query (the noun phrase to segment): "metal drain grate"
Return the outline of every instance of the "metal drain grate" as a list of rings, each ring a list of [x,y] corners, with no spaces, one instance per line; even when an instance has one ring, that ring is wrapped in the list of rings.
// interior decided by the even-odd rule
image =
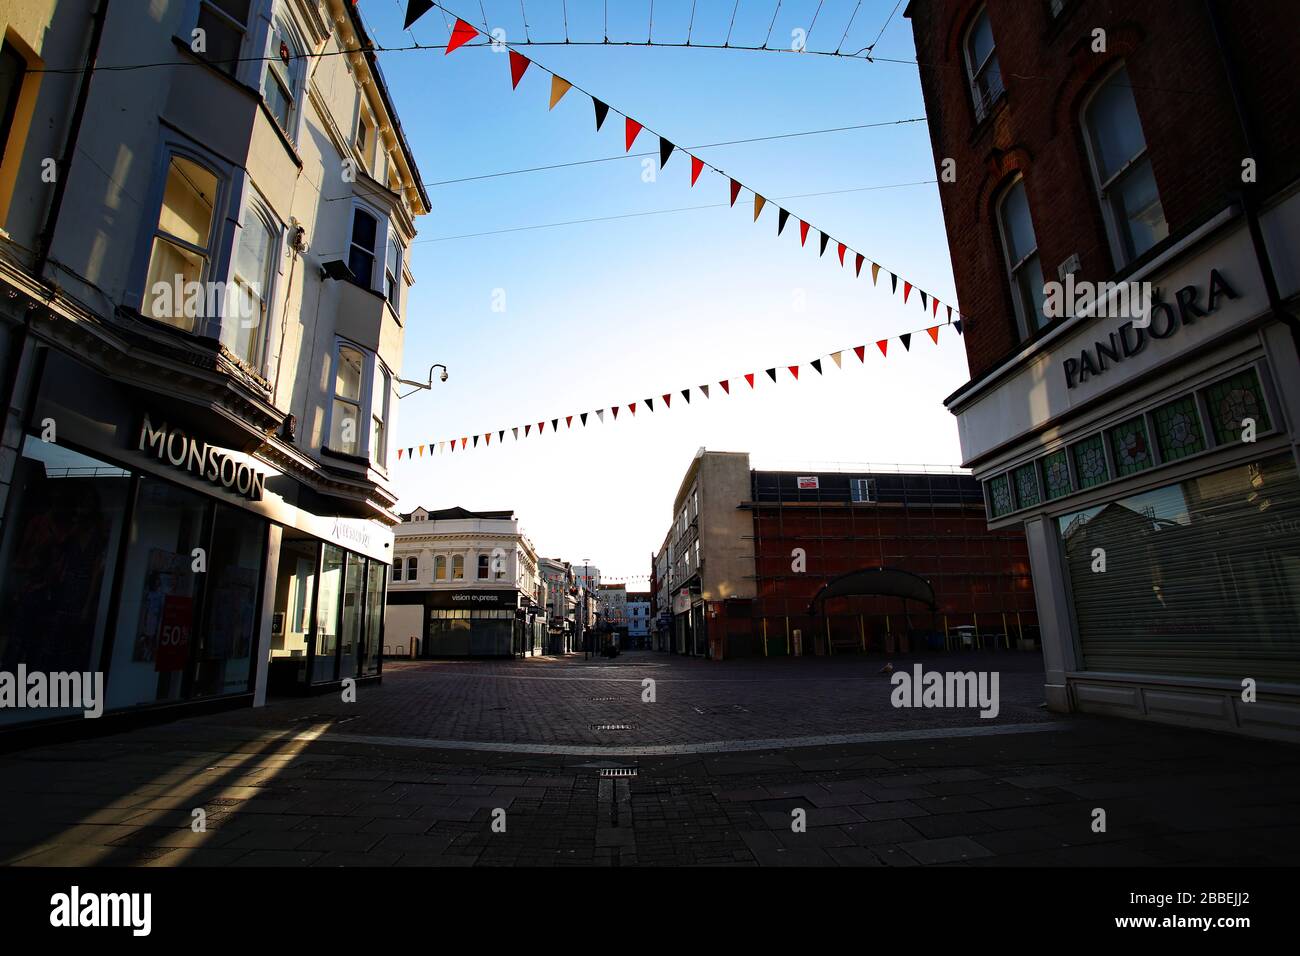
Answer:
[[[621,768],[601,768],[597,774],[603,778],[624,778],[637,776],[637,768],[619,767]]]
[[[590,698],[591,701],[596,702],[613,702],[619,700],[619,698],[612,696],[599,696]]]
[[[608,724],[593,724],[589,725],[590,729],[598,731],[628,731],[634,729],[634,724],[618,723],[610,723]]]

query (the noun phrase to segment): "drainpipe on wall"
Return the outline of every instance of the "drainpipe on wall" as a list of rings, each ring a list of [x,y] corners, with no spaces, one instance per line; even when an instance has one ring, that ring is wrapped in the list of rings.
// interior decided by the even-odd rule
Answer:
[[[1300,322],[1283,307],[1275,275],[1259,219],[1258,206],[1255,198],[1258,187],[1256,183],[1244,183],[1238,194],[1243,210],[1273,317],[1289,328],[1294,346],[1300,356]],[[1242,99],[1235,60],[1225,40],[1222,20],[1217,0],[1204,0],[1212,35],[1220,56],[1231,95],[1234,109],[1248,157],[1257,157],[1256,138]]]

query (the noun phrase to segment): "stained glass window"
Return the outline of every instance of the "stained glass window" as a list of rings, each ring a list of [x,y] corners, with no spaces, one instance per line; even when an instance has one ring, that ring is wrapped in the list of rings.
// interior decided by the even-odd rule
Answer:
[[[1012,473],[1019,507],[1024,508],[1039,503],[1040,497],[1035,466],[1032,462],[1017,469]]]
[[[1074,445],[1071,450],[1073,456],[1080,489],[1087,489],[1103,483],[1109,479],[1108,469],[1103,445],[1100,435],[1094,435]]]
[[[1119,477],[1131,475],[1151,467],[1153,463],[1144,417],[1137,416],[1111,429],[1108,434]]]
[[[1194,397],[1189,395],[1158,408],[1153,415],[1157,439],[1163,462],[1175,461],[1204,450],[1205,444]]]
[[[1254,419],[1256,433],[1271,431],[1271,424],[1264,401],[1259,381],[1254,370],[1248,369],[1209,387],[1205,392],[1216,443],[1225,444],[1240,441],[1245,427],[1244,419]]]
[[[989,482],[990,500],[992,516],[996,518],[1009,513],[1014,510],[1008,477],[1004,474],[996,477]]]
[[[1062,449],[1045,456],[1042,460],[1043,477],[1046,496],[1048,500],[1054,500],[1070,493],[1072,489],[1066,450]]]

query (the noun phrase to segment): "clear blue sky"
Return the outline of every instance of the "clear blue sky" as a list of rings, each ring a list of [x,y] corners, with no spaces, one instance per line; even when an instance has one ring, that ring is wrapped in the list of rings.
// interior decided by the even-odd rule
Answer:
[[[396,481],[404,506],[514,508],[542,555],[592,560],[610,575],[645,574],[671,520],[672,498],[697,447],[750,452],[755,465],[799,467],[805,462],[959,463],[955,421],[940,402],[967,378],[960,338],[944,329],[938,348],[922,333],[905,354],[895,340],[885,360],[872,345],[877,338],[930,324],[914,297],[905,307],[882,286],[837,265],[834,245],[819,260],[814,232],[801,250],[796,219],[801,216],[949,301],[955,297],[936,184],[788,199],[792,219],[778,240],[776,197],[934,180],[934,164],[925,123],[815,135],[701,150],[700,155],[771,199],[756,225],[748,192],[730,209],[726,180],[706,170],[692,190],[689,158],[680,152],[648,183],[639,158],[446,185],[438,181],[623,154],[623,117],[613,112],[597,134],[590,98],[575,89],[549,113],[550,76],[533,67],[512,92],[507,54],[467,46],[455,51],[381,53],[381,62],[434,207],[418,223],[403,376],[423,379],[434,361],[449,365],[451,379],[400,403],[395,442],[403,447],[505,428],[507,444],[397,464]],[[925,115],[915,66],[808,55],[727,50],[536,46],[522,52],[683,146],[920,117]],[[855,51],[870,43],[895,7],[895,0],[783,0],[768,45],[789,47],[793,29],[809,30],[808,49]],[[525,0],[530,36],[563,41],[565,7],[571,39],[600,39],[605,4],[598,0]],[[551,437],[549,419],[654,396],[657,411],[597,424]],[[411,44],[401,25],[406,0],[360,0],[371,34],[384,47]],[[608,4],[610,39],[645,40],[651,0],[619,0]],[[733,44],[762,44],[777,0],[741,0],[732,31]],[[722,43],[729,27],[735,0],[697,0],[692,42]],[[860,344],[871,345],[864,367],[848,352],[841,372],[827,360],[821,380],[805,365],[797,385],[783,369],[775,387],[761,372]],[[679,43],[686,38],[692,0],[655,0],[654,39]],[[678,389],[758,371],[758,390],[744,387],[684,406]],[[519,0],[483,0],[488,22],[514,41],[525,36]],[[874,51],[881,56],[914,58],[910,24],[898,9]],[[719,203],[713,208],[465,238],[446,238],[525,226]],[[436,8],[412,28],[421,44],[445,44],[449,29]],[[546,435],[513,442],[509,427],[545,419]],[[481,26],[480,0],[456,0],[447,6]],[[632,152],[658,149],[658,140],[644,132]],[[671,389],[675,403],[665,412],[658,397]]]

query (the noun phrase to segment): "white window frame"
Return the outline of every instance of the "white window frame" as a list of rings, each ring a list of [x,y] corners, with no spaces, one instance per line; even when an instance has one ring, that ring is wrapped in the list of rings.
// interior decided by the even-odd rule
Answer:
[[[406,557],[406,577],[408,581],[413,582],[418,581],[419,573],[419,559],[417,555],[411,555]]]
[[[968,84],[977,123],[981,122],[991,113],[993,105],[1006,93],[1006,86],[1000,70],[1000,61],[997,56],[998,48],[996,37],[988,54],[980,64],[973,64],[971,56],[971,41],[976,28],[982,19],[988,21],[990,34],[992,34],[991,20],[988,13],[987,6],[983,4],[972,18],[963,36],[962,45],[962,55],[966,70]],[[990,62],[997,60],[999,77],[999,89],[998,94],[986,97],[980,86],[980,80],[987,72]]]
[[[210,53],[194,54],[213,68],[225,73],[236,81],[251,86],[259,71],[260,63],[248,56],[248,52],[258,30],[259,0],[250,0],[249,22],[242,24],[223,9],[220,4],[211,0],[191,0],[191,7],[183,21],[189,27],[176,36],[192,51],[193,34],[191,30],[199,28],[199,19],[204,8],[208,9],[217,17],[238,30],[242,36],[236,55],[237,61],[228,72],[225,67],[207,60]]]
[[[465,580],[465,553],[456,553],[452,555],[451,568],[451,580]],[[459,574],[457,574],[457,565],[458,561],[460,566]]]
[[[247,192],[232,244],[227,286],[236,284],[236,255],[249,215],[257,217],[271,234],[271,263],[262,298],[266,313],[256,360],[250,364],[259,373],[265,375],[269,367],[272,318],[275,311],[274,303],[284,256],[286,229],[272,211],[269,205],[250,187]],[[223,302],[223,324],[230,310],[230,302]]]
[[[155,158],[155,170],[146,208],[150,213],[140,218],[140,232],[130,274],[139,278],[124,296],[124,303],[143,315],[154,236],[158,235],[167,179],[173,157],[183,158],[202,166],[215,175],[217,180],[217,194],[214,199],[207,249],[192,249],[206,256],[206,264],[199,282],[206,283],[229,275],[234,243],[234,230],[227,214],[245,181],[242,172],[235,169],[227,162],[183,136],[164,127]],[[215,314],[200,316],[192,333],[171,325],[179,333],[218,338],[221,320],[225,310],[225,301],[218,301]],[[188,243],[178,240],[178,244],[189,247]]]
[[[851,499],[852,503],[873,503],[878,502],[876,478],[851,478],[850,483]]]
[[[391,385],[393,380],[391,371],[374,352],[349,339],[336,336],[330,370],[329,384],[325,394],[326,412],[322,443],[332,451],[345,455],[350,453],[329,444],[333,433],[334,403],[336,399],[354,405],[353,399],[339,397],[336,391],[340,354],[343,347],[359,351],[363,357],[360,396],[356,403],[358,420],[357,453],[352,457],[367,458],[371,466],[380,469],[387,469],[388,437],[391,433],[392,394]],[[376,382],[388,382],[388,393],[385,397],[385,441],[377,456],[371,457],[373,394]]]
[[[273,80],[283,88],[284,84],[272,68],[274,63],[279,63],[278,46],[274,47],[277,31],[281,32],[293,55],[286,68],[289,78],[288,100],[289,104],[289,114],[287,126],[279,127],[295,146],[299,143],[307,74],[305,56],[309,50],[302,33],[284,11],[273,16],[267,25],[262,70],[258,78],[258,92],[265,102],[264,86],[268,75],[274,76]],[[267,110],[274,118],[274,114],[267,103]]]
[[[390,308],[400,321],[403,293],[405,258],[405,246],[397,231],[389,220],[386,232],[384,248],[384,296]],[[395,274],[391,275],[392,295],[387,287],[390,278],[388,256],[390,250],[395,247],[398,255]]]
[[[1042,260],[1037,242],[1037,230],[1033,223],[1033,210],[1029,205],[1024,175],[1018,174],[1001,189],[994,204],[994,214],[1001,242],[1002,260],[1011,295],[1022,342],[1031,338],[1048,323],[1040,323],[1033,318],[1033,302],[1023,302],[1018,274],[1033,257],[1038,256],[1040,272]],[[1025,190],[1026,205],[1030,214],[1030,222],[1034,235],[1034,248],[1014,263],[1012,262],[1006,222],[1004,213],[1007,199],[1017,187]]]
[[[447,556],[444,554],[439,554],[434,557],[434,573],[433,581],[444,581],[448,579],[448,567]]]
[[[1081,105],[1078,115],[1095,191],[1105,224],[1114,267],[1119,270],[1137,257],[1132,251],[1130,237],[1116,215],[1110,196],[1111,191],[1145,161],[1150,160],[1150,149],[1140,115],[1137,121],[1142,135],[1143,147],[1106,180],[1102,181],[1100,164],[1094,147],[1092,130],[1088,120],[1089,111],[1100,92],[1121,72],[1127,72],[1127,62],[1121,60],[1099,78]],[[1156,193],[1159,201],[1159,183],[1156,182]],[[1136,97],[1133,97],[1135,115],[1137,111]],[[1161,202],[1162,214],[1165,205]]]

